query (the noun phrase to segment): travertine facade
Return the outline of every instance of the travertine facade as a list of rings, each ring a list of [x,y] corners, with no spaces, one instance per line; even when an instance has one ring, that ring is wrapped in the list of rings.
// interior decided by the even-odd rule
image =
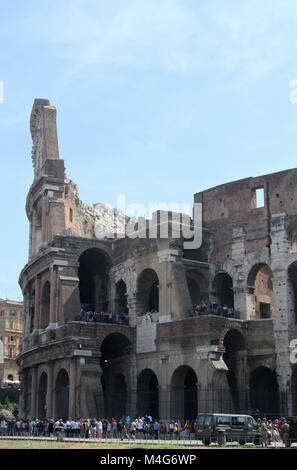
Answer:
[[[257,411],[274,414],[285,414],[297,411],[294,391],[297,380],[294,364],[290,362],[290,340],[297,338],[297,169],[228,183],[194,195],[194,201],[203,205],[203,240],[200,249],[185,249],[182,237],[152,238],[113,237],[114,232],[123,233],[128,219],[119,211],[111,209],[102,204],[88,206],[79,199],[77,186],[66,178],[63,160],[59,158],[56,122],[56,109],[46,100],[35,100],[31,118],[33,149],[34,180],[28,194],[26,209],[30,225],[29,260],[19,277],[24,296],[24,337],[22,351],[18,359],[22,372],[21,415],[25,417],[98,417],[149,412],[161,418],[193,418],[198,411]],[[88,310],[128,314],[129,324],[84,322],[80,317],[81,306]],[[202,315],[192,315],[192,306],[203,301],[235,307],[234,318],[216,315],[210,309]],[[257,194],[262,191],[264,195],[263,207],[257,201]],[[160,212],[153,216],[160,226]]]

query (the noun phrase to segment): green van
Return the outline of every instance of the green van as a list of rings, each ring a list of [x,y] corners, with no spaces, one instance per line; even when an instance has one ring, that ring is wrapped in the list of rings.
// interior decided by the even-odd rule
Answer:
[[[221,444],[228,441],[231,442],[235,441],[242,445],[248,442],[257,445],[261,445],[261,429],[252,416],[236,414],[205,413],[203,414],[198,414],[196,425],[197,436],[198,440],[202,440],[208,446],[212,441]]]

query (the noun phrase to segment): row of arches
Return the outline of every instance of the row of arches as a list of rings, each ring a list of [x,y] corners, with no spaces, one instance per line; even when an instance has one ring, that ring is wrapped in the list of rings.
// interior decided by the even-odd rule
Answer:
[[[184,365],[176,369],[171,380],[170,389],[161,392],[157,376],[152,369],[145,369],[140,373],[137,380],[136,403],[136,415],[143,415],[147,414],[155,418],[160,418],[160,410],[162,406],[170,410],[169,416],[176,419],[195,419],[199,410],[208,411],[212,410],[218,412],[250,412],[277,416],[280,411],[279,391],[275,373],[268,368],[263,366],[256,368],[251,374],[248,388],[249,396],[235,396],[235,390],[231,391],[231,402],[229,391],[223,387],[219,388],[211,387],[207,389],[198,389],[198,379],[196,373],[191,367]],[[110,390],[103,373],[101,380],[104,400],[104,417],[120,417],[128,414],[131,408],[132,394],[130,397],[126,379],[123,373],[116,373],[113,379],[113,386]],[[66,369],[61,369],[56,380],[55,393],[55,416],[64,419],[69,419],[69,377]],[[40,418],[46,418],[47,400],[47,376],[44,371],[40,377],[37,394],[38,398],[37,413]],[[295,411],[297,407],[297,391],[294,387],[293,403]],[[221,402],[213,402],[215,394],[220,397]],[[244,399],[243,404],[238,400]]]
[[[228,368],[225,382],[218,379],[223,376],[214,374],[211,385],[204,388],[199,385],[199,372],[187,364],[179,365],[170,375],[166,386],[160,384],[160,372],[147,367],[140,371],[136,378],[136,390],[131,390],[131,379],[134,355],[131,342],[126,336],[120,333],[113,333],[107,336],[102,342],[100,350],[101,354],[100,363],[102,374],[98,381],[98,390],[102,390],[100,401],[103,405],[99,411],[107,418],[114,416],[120,417],[132,411],[138,415],[149,414],[155,418],[159,418],[161,414],[176,419],[195,419],[198,411],[211,412],[255,412],[278,415],[280,410],[279,388],[275,372],[268,367],[263,365],[254,368],[248,378],[244,375],[242,359],[246,350],[245,339],[239,330],[231,329],[224,336],[223,343],[225,350],[223,358]],[[54,411],[55,417],[68,418],[70,382],[68,372],[64,367],[57,373],[54,385]],[[48,381],[47,374],[43,371],[38,380],[37,389],[37,409],[38,417],[46,417]],[[297,408],[297,368],[292,378],[293,401]]]

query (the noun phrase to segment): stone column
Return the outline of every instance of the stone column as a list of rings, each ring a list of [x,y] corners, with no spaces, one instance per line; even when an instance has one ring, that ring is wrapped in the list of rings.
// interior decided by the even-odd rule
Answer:
[[[34,331],[38,331],[40,328],[40,308],[41,284],[41,280],[39,276],[38,275],[35,279],[35,297],[34,316]]]
[[[50,293],[50,304],[49,323],[49,327],[55,326],[56,322],[56,304],[57,304],[56,300],[57,288],[56,290],[57,284],[57,272],[54,267],[52,267],[50,275],[50,282],[51,286]]]
[[[76,379],[77,373],[76,375],[77,365],[77,358],[73,358],[70,363],[70,367],[69,386],[69,419],[74,419],[77,417],[76,402]]]
[[[170,404],[171,400],[170,385],[168,382],[169,378],[168,379],[169,361],[169,355],[165,354],[161,357],[161,381],[159,385],[159,416],[160,420],[168,420],[171,418],[170,414]]]
[[[37,369],[36,367],[32,367],[31,371],[32,375],[32,381],[31,398],[30,417],[32,418],[36,417],[36,405],[37,385]]]
[[[53,403],[53,395],[54,391],[53,386],[53,364],[54,363],[50,362],[48,368],[47,388],[47,401],[46,418],[51,420],[54,416]]]
[[[285,271],[281,277],[280,272],[278,276],[274,275],[273,281],[274,303],[274,310],[275,314],[273,320],[273,324],[275,340],[276,358],[276,371],[279,388],[280,396],[286,396],[288,401],[287,405],[290,407],[291,405],[290,401],[289,386],[291,379],[291,373],[290,352],[288,347],[289,343],[289,321],[288,314],[290,283],[286,272]],[[281,414],[285,416],[287,414],[286,403],[284,403],[280,410]]]
[[[137,400],[137,374],[136,357],[134,353],[129,359],[128,363],[129,369],[129,382],[127,385],[127,406],[126,413],[131,417],[132,417],[136,416]]]

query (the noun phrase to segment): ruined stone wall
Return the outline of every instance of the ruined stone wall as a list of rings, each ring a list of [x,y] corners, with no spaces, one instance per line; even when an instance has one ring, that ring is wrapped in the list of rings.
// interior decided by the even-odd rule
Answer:
[[[203,203],[203,225],[211,231],[213,239],[213,248],[211,260],[217,262],[222,262],[233,257],[231,245],[233,227],[242,227],[246,235],[245,242],[245,254],[256,252],[271,244],[270,236],[271,216],[275,214],[285,213],[288,221],[296,218],[297,186],[297,170],[293,169],[255,178],[249,178],[218,186],[208,190],[195,194],[193,201]],[[264,189],[264,207],[256,207],[256,189]]]

